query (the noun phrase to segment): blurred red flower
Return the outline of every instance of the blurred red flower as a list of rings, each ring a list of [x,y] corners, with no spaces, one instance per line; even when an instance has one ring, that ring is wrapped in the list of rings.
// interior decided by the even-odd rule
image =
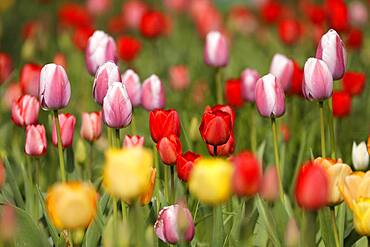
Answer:
[[[244,101],[242,95],[242,85],[240,79],[230,79],[226,81],[225,88],[225,95],[228,106],[229,105],[233,107],[240,107],[243,105]]]
[[[70,27],[87,27],[92,25],[92,19],[87,10],[87,9],[80,5],[75,3],[65,3],[59,8],[58,13],[58,17],[60,24]]]
[[[333,114],[335,117],[340,118],[345,117],[349,115],[351,110],[351,99],[350,95],[346,92],[345,91],[341,91],[339,92],[333,92],[332,99]]]
[[[293,60],[293,68],[292,83],[289,90],[289,93],[293,95],[303,96],[302,88],[303,76],[304,76],[303,69],[299,66],[297,62]]]
[[[142,17],[140,24],[140,31],[143,36],[147,38],[156,38],[164,34],[166,30],[166,18],[161,12],[155,11],[147,11]]]
[[[261,11],[261,15],[265,22],[270,23],[270,24],[273,23],[277,22],[280,17],[282,12],[282,8],[281,4],[276,1],[272,0],[270,0],[263,5]]]
[[[348,10],[346,4],[341,0],[327,0],[326,3],[326,11],[328,16],[330,27],[334,29],[338,32],[345,31],[348,27],[348,20],[349,22],[348,14]]]
[[[80,27],[75,30],[73,35],[72,40],[76,47],[81,50],[84,51],[87,45],[88,40],[91,35],[92,35],[94,31],[93,28],[89,27]]]
[[[363,39],[363,34],[361,30],[357,28],[353,28],[349,30],[346,45],[347,43],[347,46],[354,49],[358,49],[362,47]]]
[[[301,26],[299,22],[293,19],[285,19],[281,21],[280,20],[278,27],[278,31],[281,41],[288,45],[291,45],[296,43],[299,39],[301,35],[302,30]]]
[[[124,31],[125,27],[125,23],[123,21],[121,16],[114,16],[109,19],[107,24],[109,33],[120,33]]]
[[[343,79],[343,89],[352,96],[356,96],[361,94],[364,88],[366,79],[365,74],[360,72],[351,72],[349,71],[345,73]]]
[[[139,40],[133,37],[127,36],[122,36],[117,39],[118,54],[120,58],[127,62],[134,60],[137,56],[141,49],[141,44]]]

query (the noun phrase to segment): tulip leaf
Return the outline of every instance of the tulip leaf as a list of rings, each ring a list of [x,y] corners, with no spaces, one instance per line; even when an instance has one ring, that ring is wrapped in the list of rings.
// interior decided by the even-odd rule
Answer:
[[[9,184],[13,192],[15,199],[16,205],[22,208],[26,207],[18,186],[14,175],[11,167],[9,163],[9,161],[6,157],[4,158],[3,158],[6,170],[6,177]]]
[[[349,247],[353,246],[356,242],[360,240],[363,236],[359,235],[354,228],[346,238],[345,237],[344,243],[344,247]]]
[[[329,207],[325,207],[321,209],[320,208],[318,215],[319,215],[320,229],[321,235],[323,240],[326,247],[335,247],[335,240],[334,236],[331,212]]]
[[[74,158],[74,152],[72,148],[67,148],[66,151],[66,158],[67,156],[66,163],[66,170],[68,173],[72,173],[73,172],[75,167],[74,162],[75,161]]]

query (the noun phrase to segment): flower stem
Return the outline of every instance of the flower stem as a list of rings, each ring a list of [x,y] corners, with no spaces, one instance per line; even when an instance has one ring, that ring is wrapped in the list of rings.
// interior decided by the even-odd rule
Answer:
[[[329,99],[328,102],[328,107],[329,111],[328,118],[329,128],[331,144],[331,158],[336,159],[336,144],[335,139],[334,126],[332,110],[332,99]]]
[[[335,209],[334,207],[330,207],[332,223],[334,236],[335,242],[337,247],[341,246],[340,245],[339,237],[338,232],[337,226],[336,223]]]
[[[216,81],[216,96],[217,104],[223,104],[223,98],[222,81],[222,69],[220,68],[219,67],[216,71],[215,77]]]
[[[316,214],[315,212],[303,211],[302,224],[301,243],[301,245],[305,247],[309,247],[316,246]]]
[[[323,101],[321,101],[319,102],[320,116],[320,120],[321,136],[321,146],[322,156],[323,158],[326,157],[325,142],[325,131],[324,118],[324,114]]]
[[[224,241],[223,234],[223,224],[222,209],[222,205],[218,205],[213,207],[213,227],[212,238],[212,242],[211,246],[218,247],[223,246],[223,239]]]
[[[257,144],[256,127],[256,115],[255,113],[253,104],[251,104],[250,121],[251,127],[251,131],[250,135],[251,139],[251,149],[253,153],[256,153],[257,148]]]
[[[282,179],[282,175],[281,173],[282,169],[280,163],[279,153],[278,149],[277,132],[276,124],[276,120],[275,118],[271,118],[271,123],[273,135],[274,150],[275,164],[276,162],[277,171],[279,186],[279,193],[281,202],[285,203],[284,202],[284,197]]]
[[[54,118],[56,126],[57,137],[58,147],[58,151],[60,167],[61,176],[62,182],[64,182],[66,181],[65,168],[65,164],[63,151],[61,135],[60,122],[59,124],[58,110],[54,110],[53,112],[54,114]]]
[[[164,171],[164,175],[165,191],[165,195],[167,199],[167,202],[170,203],[169,192],[168,174],[168,170],[167,167],[163,167],[165,168]]]
[[[115,146],[116,148],[120,148],[121,145],[119,144],[121,144],[120,139],[120,129],[115,129],[114,134],[115,132]]]
[[[171,204],[174,204],[175,202],[175,190],[174,175],[174,167],[172,164],[170,167],[171,183]]]
[[[112,201],[113,211],[113,239],[115,244],[116,242],[115,246],[117,246],[118,240],[118,215],[117,204],[117,200],[114,196]]]
[[[87,166],[88,172],[88,177],[90,181],[93,181],[93,164],[92,166],[93,158],[93,147],[94,143],[92,142],[90,142],[89,149],[89,158]]]

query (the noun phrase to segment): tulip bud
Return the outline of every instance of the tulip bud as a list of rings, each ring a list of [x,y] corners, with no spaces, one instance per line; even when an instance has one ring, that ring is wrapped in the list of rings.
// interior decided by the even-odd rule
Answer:
[[[155,75],[151,75],[150,77],[145,80],[142,86],[141,103],[144,108],[149,111],[160,108],[164,108],[166,100],[165,95],[165,90],[163,85],[160,79]]]
[[[9,77],[11,75],[12,69],[12,61],[11,57],[7,54],[5,53],[1,53],[0,51],[0,85],[6,81]]]
[[[124,143],[123,146],[128,148],[129,147],[137,147],[135,146],[143,147],[144,145],[145,137],[143,136],[136,135],[134,136],[126,135],[124,139]]]
[[[358,146],[355,141],[354,143],[353,141],[352,154],[352,163],[356,170],[365,170],[368,168],[369,160],[369,155],[367,151],[366,143],[365,142],[361,142]]]
[[[63,67],[59,65],[53,64],[48,64],[43,66],[40,75],[40,86],[39,95],[41,107],[46,110],[53,110],[60,109],[66,107],[69,102],[71,93],[70,83],[68,79],[67,75]]]
[[[175,65],[169,68],[169,80],[171,88],[177,91],[179,91],[183,90],[187,88],[190,82],[189,74],[188,69],[185,65]]]
[[[23,93],[38,97],[39,93],[40,77],[40,73],[42,68],[40,65],[36,64],[25,64],[22,68],[20,74],[20,85],[22,89]]]
[[[284,91],[288,91],[291,85],[293,73],[294,68],[293,61],[281,54],[275,54],[272,60],[270,67],[270,74],[274,75],[278,80],[284,90]]]
[[[72,115],[68,113],[64,114],[60,113],[58,117],[60,126],[61,135],[61,139],[63,148],[67,148],[71,146],[73,142],[74,131],[76,120],[75,116]],[[58,144],[57,135],[55,121],[55,119],[53,120],[52,135],[52,143],[56,148]]]
[[[210,155],[213,156],[220,156],[227,157],[233,154],[235,149],[235,141],[234,134],[232,131],[228,140],[225,144],[221,145],[217,145],[216,149],[215,146],[211,145],[207,145],[207,149]],[[215,148],[217,153],[215,155]]]
[[[261,196],[264,200],[272,202],[278,199],[279,195],[279,186],[277,170],[276,166],[269,166],[264,172],[261,185],[259,192]]]
[[[190,173],[196,160],[200,158],[201,157],[200,155],[190,151],[185,152],[187,153],[180,154],[177,156],[176,165],[176,169],[178,177],[183,181],[186,182],[189,180]]]
[[[102,31],[95,31],[91,37],[88,40],[87,46],[85,54],[85,60],[88,72],[92,75],[94,75],[99,67],[106,62],[111,61],[115,63],[117,62],[116,45],[112,37]]]
[[[247,69],[244,70],[241,75],[242,91],[242,95],[244,99],[245,100],[251,102],[255,102],[255,88],[257,81],[260,77],[260,76],[256,70],[247,68]]]
[[[182,153],[182,146],[180,140],[177,135],[169,135],[171,136],[161,138],[157,144],[156,146],[161,159],[164,164],[168,165],[172,165],[176,163],[177,156]]]
[[[103,117],[105,124],[112,128],[116,128],[117,129],[125,127],[129,125],[131,121],[132,117],[132,106],[125,87],[121,82],[114,82],[109,88],[107,94],[104,99],[103,104]]]
[[[327,175],[324,169],[320,166],[316,165],[311,161],[309,161],[300,168],[297,178],[295,188],[295,198],[299,206],[300,207],[311,211],[315,211],[327,205],[329,197],[329,180]]]
[[[264,76],[257,81],[255,93],[256,95],[256,103],[257,109],[262,117],[278,117],[282,116],[285,112],[285,96],[284,91],[277,79],[273,74],[269,74]]]
[[[123,84],[125,84],[128,94],[128,95],[133,106],[137,106],[140,105],[141,101],[141,91],[142,89],[139,76],[133,71],[133,70],[129,69],[123,74],[122,75],[122,80]]]
[[[229,51],[227,41],[224,35],[219,32],[215,31],[212,31],[207,34],[205,46],[204,51],[204,60],[207,65],[214,67],[223,67],[227,66],[229,58]]]
[[[82,121],[80,133],[81,137],[90,142],[97,140],[100,136],[102,132],[102,113],[100,112],[94,112],[88,113],[84,112],[83,114],[82,112]]]
[[[289,247],[299,246],[300,234],[300,232],[296,222],[294,218],[290,218],[286,226],[285,233],[284,237],[286,246]]]
[[[141,19],[140,24],[140,31],[141,35],[147,38],[156,38],[166,33],[167,23],[168,25],[166,17],[162,12],[150,10],[144,13]]]
[[[108,61],[100,66],[97,71],[95,75],[94,83],[93,88],[93,95],[94,99],[98,104],[102,105],[103,103],[104,98],[106,95],[109,87],[115,82],[121,82],[121,77],[120,73],[119,68],[117,65],[112,62]]]
[[[330,29],[327,33],[323,35],[319,43],[316,53],[316,58],[323,60],[327,64],[330,71],[334,80],[337,80],[342,78],[344,74],[346,67],[346,61],[347,57],[343,42],[338,34],[334,29]]]
[[[25,153],[30,156],[42,156],[46,153],[47,147],[46,133],[43,125],[28,125],[26,129]]]
[[[166,137],[168,137],[173,134],[179,137],[181,133],[180,121],[178,115],[177,111],[173,110],[174,109],[164,110],[158,109],[150,112],[149,120],[149,124],[151,136],[154,142],[158,142],[161,138]]]
[[[16,101],[13,102],[12,107],[12,114],[11,118],[14,124],[21,127],[37,123],[40,105],[38,101],[35,97],[28,95],[24,95]]]
[[[159,238],[164,242],[170,244],[176,244],[180,242],[189,242],[193,239],[195,232],[195,228],[193,220],[191,213],[188,208],[179,204],[168,206],[161,209],[158,215],[158,217],[154,225],[154,229],[157,236]]]
[[[319,59],[313,58],[309,58],[306,62],[304,66],[304,79],[303,83],[302,88],[303,93],[306,99],[313,100],[318,100],[322,101],[328,98],[332,95],[333,87],[333,81],[332,76],[328,67],[326,63]]]

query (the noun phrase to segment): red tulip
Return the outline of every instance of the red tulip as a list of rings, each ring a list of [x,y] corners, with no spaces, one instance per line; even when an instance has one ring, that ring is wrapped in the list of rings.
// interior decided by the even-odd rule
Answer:
[[[41,156],[45,154],[47,149],[47,143],[45,129],[43,125],[28,125],[26,129],[26,138],[25,149],[25,153],[30,156]]]
[[[217,156],[220,156],[227,157],[233,154],[235,149],[235,141],[234,134],[232,131],[228,140],[225,144],[217,146],[216,151]],[[210,155],[215,156],[214,150],[215,152],[215,146],[211,145],[207,145],[207,148]]]
[[[317,25],[321,25],[325,22],[326,18],[326,16],[325,9],[321,6],[310,3],[304,10],[306,15],[307,15],[312,23]],[[321,38],[321,35],[320,36]]]
[[[240,79],[230,79],[226,81],[225,88],[225,95],[227,103],[231,106],[236,107],[240,107],[243,105],[244,101],[242,95],[242,85]]]
[[[358,49],[362,47],[363,39],[363,34],[361,30],[356,28],[352,28],[348,33],[347,42],[346,41],[347,46],[354,49]]]
[[[59,23],[65,26],[72,27],[84,27],[91,26],[92,22],[92,18],[84,7],[78,4],[74,3],[65,3],[60,7],[58,11],[58,15]]]
[[[83,51],[86,49],[89,38],[94,32],[94,30],[92,27],[88,26],[86,27],[78,27],[74,32],[72,38],[72,40],[75,46],[82,51]]]
[[[200,155],[190,151],[187,152],[182,154],[179,154],[177,157],[176,164],[176,168],[177,174],[179,178],[180,179],[185,182],[187,182],[189,178],[190,174],[191,171],[196,160],[200,158],[201,157]]]
[[[269,166],[264,172],[262,179],[261,185],[259,191],[259,193],[263,199],[267,201],[272,202],[278,199],[279,195],[279,186],[277,170],[275,166]]]
[[[141,45],[139,40],[133,37],[127,36],[123,36],[118,38],[117,43],[118,50],[118,54],[120,58],[127,62],[129,62],[135,59],[139,53],[141,49]]]
[[[165,33],[166,25],[166,18],[161,12],[155,11],[147,11],[142,17],[140,24],[140,31],[143,36],[147,38],[156,38],[164,34]]]
[[[227,105],[216,105],[212,107],[208,106],[205,108],[205,112],[208,111],[212,111],[219,110],[224,112],[230,114],[231,118],[231,124],[232,130],[234,127],[235,117],[235,113],[231,107]]]
[[[173,109],[165,110],[158,109],[150,112],[149,123],[150,131],[153,141],[157,143],[160,139],[164,137],[168,137],[173,134],[179,137],[181,132],[180,123],[179,116],[178,118],[178,113],[174,110]]]
[[[36,97],[28,95],[24,95],[16,101],[13,102],[12,107],[12,114],[11,118],[14,124],[18,126],[22,127],[33,124],[36,124],[38,120],[38,116],[40,107],[40,105]]]
[[[339,32],[344,31],[348,28],[348,20],[349,22],[348,14],[348,10],[346,4],[342,1],[328,1],[327,8],[327,14],[329,18],[330,27],[334,29]]]
[[[329,179],[325,170],[320,166],[316,165],[311,161],[309,161],[300,168],[298,175],[295,187],[295,198],[298,206],[307,210],[315,211],[327,205],[329,197]]]
[[[258,24],[258,23],[254,15],[253,14],[246,6],[242,5],[235,5],[233,6],[232,6],[229,13],[228,22],[230,22],[231,29],[241,33],[244,34],[250,34],[257,30]]]
[[[60,113],[58,117],[60,126],[61,135],[61,139],[63,148],[67,148],[71,146],[73,141],[74,131],[76,120],[75,116],[72,115],[68,113],[64,114]],[[53,121],[52,134],[52,143],[56,148],[58,144],[57,139],[57,135],[55,121]]]
[[[262,12],[261,14],[265,22],[266,21],[268,23],[274,23],[278,20],[281,15],[282,11],[282,6],[276,1],[270,0],[262,6]]]
[[[82,115],[82,120],[80,132],[81,137],[90,142],[92,142],[96,140],[100,137],[102,130],[102,113],[100,112],[90,112],[92,113],[83,112]]]
[[[41,65],[35,64],[29,63],[31,64],[25,64],[22,68],[20,72],[20,85],[24,94],[27,94],[38,97],[39,93],[40,74],[42,67]]]
[[[302,86],[303,79],[304,73],[303,69],[299,66],[297,62],[293,60],[293,69],[292,82],[289,90],[289,94],[291,94],[301,96],[303,97]]]
[[[299,39],[301,35],[301,26],[299,22],[293,19],[285,19],[281,21],[280,20],[278,27],[278,31],[280,39],[286,44],[288,45],[292,45],[296,43]]]
[[[3,103],[4,105],[7,109],[11,109],[13,102],[19,99],[22,95],[22,90],[19,84],[17,83],[11,83],[6,89],[2,98]]]
[[[340,118],[345,117],[349,115],[351,110],[351,98],[349,94],[347,92],[343,91],[341,92],[334,92],[332,97],[332,101],[333,115],[336,117]]]
[[[0,51],[0,85],[6,81],[9,77],[12,71],[12,61],[11,57],[7,54],[5,53],[1,53]]]
[[[182,153],[182,146],[180,140],[177,135],[169,135],[171,136],[161,138],[157,144],[156,146],[161,159],[165,165],[174,165],[176,162],[177,156]]]
[[[347,72],[344,74],[343,81],[343,89],[352,96],[357,96],[361,94],[364,89],[365,85],[366,78],[364,73],[358,72]]]
[[[33,39],[36,35],[40,25],[38,21],[34,21],[30,20],[32,21],[27,21],[22,27],[22,37],[24,40],[29,39]]]

